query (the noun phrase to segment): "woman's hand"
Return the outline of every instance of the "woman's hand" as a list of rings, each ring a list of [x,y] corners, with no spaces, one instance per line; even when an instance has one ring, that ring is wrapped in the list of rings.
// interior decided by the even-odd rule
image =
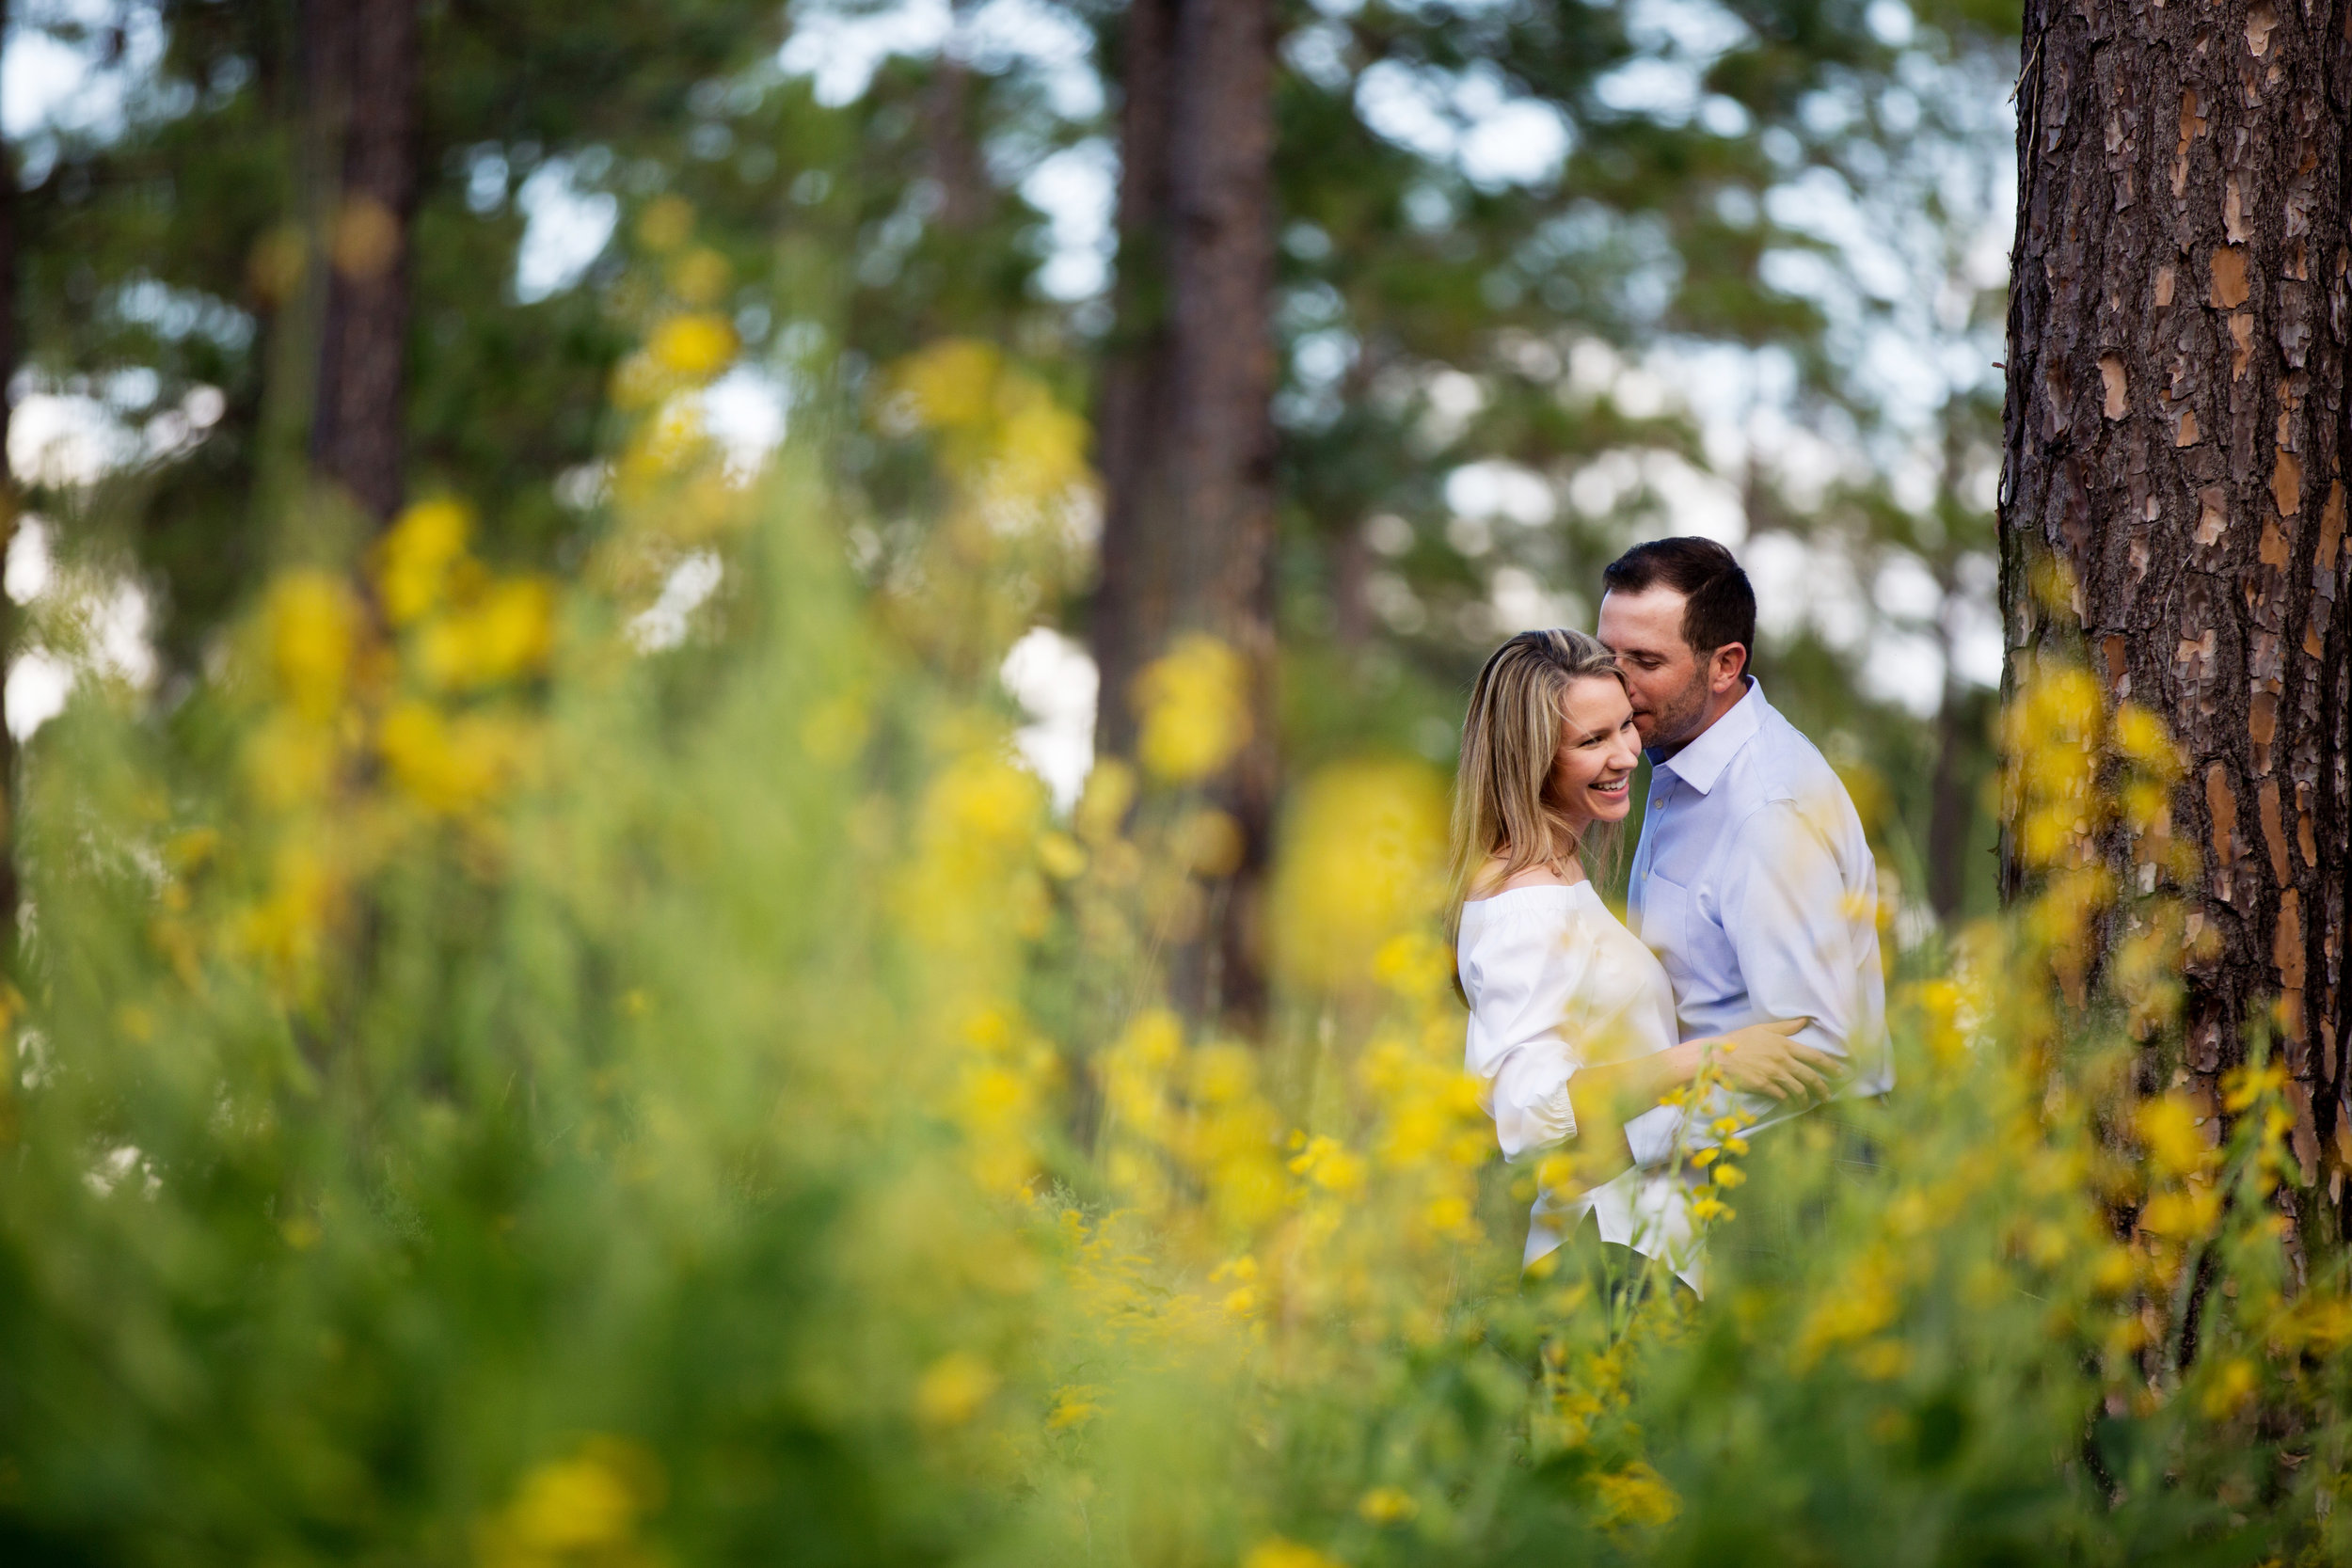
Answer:
[[[1789,1037],[1809,1020],[1780,1020],[1744,1027],[1710,1042],[1708,1054],[1720,1063],[1724,1080],[1736,1090],[1767,1094],[1777,1100],[1828,1094],[1833,1080],[1845,1065],[1840,1058]]]

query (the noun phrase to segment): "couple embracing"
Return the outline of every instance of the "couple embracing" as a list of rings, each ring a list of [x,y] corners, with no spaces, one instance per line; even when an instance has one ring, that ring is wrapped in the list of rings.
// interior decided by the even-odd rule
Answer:
[[[1748,578],[1726,548],[1707,539],[1674,538],[1637,546],[1606,568],[1597,638],[1571,630],[1525,631],[1502,645],[1477,677],[1463,734],[1453,825],[1457,974],[1470,1009],[1466,1065],[1481,1080],[1504,1156],[1575,1174],[1547,1180],[1535,1200],[1524,1260],[1534,1266],[1565,1244],[1601,1279],[1629,1277],[1638,1253],[1701,1289],[1702,1262],[1689,1211],[1690,1153],[1713,1142],[1709,1124],[1737,1110],[1758,1132],[1834,1100],[1883,1094],[1890,1087],[1873,860],[1852,801],[1820,751],[1772,707],[1748,670],[1756,606]],[[1623,924],[1599,898],[1585,865],[1629,812],[1636,766],[1645,752],[1652,768]],[[1711,1069],[1719,1086],[1706,1102],[1661,1103]]]

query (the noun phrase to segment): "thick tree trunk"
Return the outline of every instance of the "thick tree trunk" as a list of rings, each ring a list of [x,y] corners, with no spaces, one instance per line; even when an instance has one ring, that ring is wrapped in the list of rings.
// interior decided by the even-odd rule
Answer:
[[[2201,847],[2203,872],[2189,895],[2187,1069],[2206,1085],[2239,1055],[2242,1026],[2276,999],[2283,1053],[2294,1081],[2305,1219],[2317,1219],[2315,1182],[2339,1208],[2344,1195],[2345,999],[2348,670],[2344,482],[2347,119],[2352,117],[2344,0],[2081,7],[2059,0],[2027,0],[2019,103],[2020,201],[2008,356],[2007,458],[2000,516],[2011,679],[2042,651],[2077,644],[2108,688],[2166,718],[2190,761],[2173,831]],[[2045,557],[2067,569],[2075,602],[2057,614],[2037,604],[2026,576]],[[2153,847],[2121,842],[2102,847],[2126,886],[2154,886]]]
[[[1269,413],[1275,379],[1270,314],[1274,270],[1273,150],[1274,11],[1269,0],[1137,0],[1124,14],[1119,327],[1100,408],[1107,506],[1092,640],[1102,676],[1098,745],[1106,754],[1132,754],[1136,731],[1130,699],[1136,674],[1181,632],[1209,631],[1243,653],[1254,673],[1252,740],[1208,794],[1242,829],[1242,864],[1210,880],[1206,929],[1174,950],[1171,975],[1179,999],[1198,1014],[1249,1024],[1264,1005],[1257,924],[1277,773],[1271,697],[1274,436]]]
[[[302,15],[312,120],[331,150],[340,144],[340,182],[325,236],[329,262],[310,445],[313,466],[377,522],[390,518],[402,499],[405,362],[409,312],[409,229],[418,195],[419,21],[417,0],[307,0]]]

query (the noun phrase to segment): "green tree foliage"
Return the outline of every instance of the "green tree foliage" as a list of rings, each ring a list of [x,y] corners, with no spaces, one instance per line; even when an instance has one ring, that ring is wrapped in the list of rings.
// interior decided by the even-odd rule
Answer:
[[[160,40],[160,57],[135,77],[121,121],[47,140],[46,166],[24,195],[26,367],[43,382],[75,388],[132,366],[149,373],[119,392],[115,414],[135,427],[206,387],[224,400],[202,442],[142,465],[94,508],[84,495],[30,498],[43,512],[86,523],[64,533],[129,553],[162,595],[157,644],[171,668],[190,669],[216,628],[266,571],[280,524],[250,502],[265,487],[281,496],[301,450],[308,330],[296,311],[310,243],[299,225],[295,36],[291,7],[122,4],[103,26],[27,8],[17,25],[48,30],[104,57],[134,34]],[[543,170],[590,197],[633,177],[660,184],[693,121],[696,88],[772,47],[778,20],[771,7],[742,5],[535,7],[454,5],[428,8],[408,410],[413,492],[449,490],[497,505],[501,552],[542,561],[577,530],[550,489],[557,476],[599,455],[606,380],[627,340],[593,290],[517,301],[511,286],[524,220],[513,199],[524,181]]]
[[[1985,411],[1976,390],[1950,399],[1952,440],[1890,418],[1882,336],[1968,338],[1917,307],[1956,273],[1910,245],[1908,282],[1867,275],[1778,193],[1827,180],[1877,218],[1961,241],[1984,215],[1941,188],[1954,159],[1979,158],[2008,22],[1946,7],[1895,23],[1851,4],[1645,9],[1534,4],[1306,9],[1286,18],[1279,106],[1284,627],[1291,743],[1302,762],[1376,744],[1442,756],[1453,694],[1496,626],[1495,604],[1589,616],[1599,564],[1682,514],[1676,475],[1712,473],[1738,492],[1746,529],[1816,544],[1850,566],[1861,607],[1890,551],[1923,561],[1956,608],[1971,602],[1987,509],[1972,492]],[[1040,286],[1052,227],[1022,192],[1046,157],[1107,146],[1103,84],[1116,82],[1118,11],[1071,12],[1098,37],[1093,59],[1040,64],[959,11],[943,50],[890,55],[846,103],[776,70],[780,31],[862,13],[713,3],[693,8],[429,8],[424,198],[421,212],[408,419],[413,493],[472,497],[496,519],[493,555],[551,562],[593,531],[603,399],[632,308],[622,259],[649,257],[639,220],[665,194],[691,204],[702,282],[785,402],[806,401],[945,336],[991,339],[1083,405],[1103,328],[1100,300],[1055,298]],[[156,589],[166,665],[184,671],[268,562],[275,534],[243,506],[302,417],[294,296],[291,16],[264,8],[124,7],[164,50],[118,130],[64,136],[27,198],[29,362],[47,385],[90,387],[125,367],[153,375],[112,383],[133,425],[215,387],[225,409],[201,440],[91,495],[34,497],[72,542],[125,549]],[[1857,645],[1824,643],[1803,616],[1765,650],[1764,674],[1791,710],[1893,784],[1885,827],[1939,864],[1938,800],[1965,797],[1971,843],[1987,831],[1972,784],[1934,791],[1931,780],[1983,777],[1982,700],[1952,682],[1947,734],[1853,694]],[[510,290],[532,178],[613,204],[620,240],[580,283],[525,303]],[[1714,380],[1742,381],[1846,461],[1825,497],[1708,449]],[[899,449],[847,430],[838,455],[876,505],[868,575],[885,577],[920,554],[923,475]],[[1501,462],[1519,515],[1463,516],[1463,469]],[[1955,454],[1930,504],[1886,487],[1921,442]],[[1693,386],[1631,379],[1662,349]],[[36,10],[21,26],[83,27]]]

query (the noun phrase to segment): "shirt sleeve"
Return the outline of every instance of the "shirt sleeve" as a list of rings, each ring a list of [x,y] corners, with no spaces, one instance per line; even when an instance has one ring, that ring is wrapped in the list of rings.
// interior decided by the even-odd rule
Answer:
[[[1567,1038],[1566,1006],[1581,981],[1591,952],[1572,928],[1549,920],[1504,918],[1486,927],[1462,955],[1466,990],[1475,1000],[1468,1034],[1466,1067],[1482,1083],[1482,1098],[1494,1119],[1502,1154],[1510,1160],[1574,1137],[1577,1129],[1568,1091],[1569,1079],[1582,1063]]]
[[[1734,950],[1753,1016],[1760,1022],[1803,1017],[1812,1022],[1794,1037],[1805,1043],[1851,1060],[1851,1040],[1864,1022],[1856,980],[1864,956],[1856,950],[1853,899],[1830,837],[1798,801],[1777,800],[1757,809],[1738,831],[1738,847],[1728,857],[1719,887],[1724,929]],[[1874,875],[1867,868],[1861,896],[1874,896]]]

